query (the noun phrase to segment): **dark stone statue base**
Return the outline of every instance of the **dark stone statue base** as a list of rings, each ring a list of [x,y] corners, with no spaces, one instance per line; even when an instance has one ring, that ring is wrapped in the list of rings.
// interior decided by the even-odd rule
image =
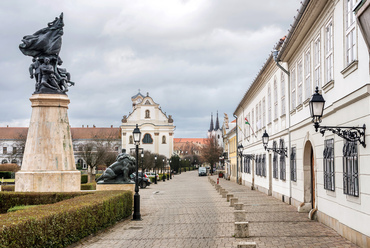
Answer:
[[[96,183],[99,184],[135,184],[135,182],[131,180],[124,180],[123,176],[122,175],[117,177],[113,179],[110,179],[100,180]]]

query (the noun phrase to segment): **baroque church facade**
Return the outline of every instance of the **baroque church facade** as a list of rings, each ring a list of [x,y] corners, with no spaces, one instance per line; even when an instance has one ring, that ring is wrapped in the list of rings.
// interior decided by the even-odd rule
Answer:
[[[141,133],[140,147],[147,151],[160,154],[170,158],[173,153],[174,142],[173,137],[175,128],[171,114],[167,116],[167,115],[161,108],[149,95],[149,92],[145,97],[140,92],[131,98],[132,102],[132,112],[123,116],[121,127],[122,145],[122,149],[126,149],[127,153],[135,151],[135,146],[132,133],[137,123]]]

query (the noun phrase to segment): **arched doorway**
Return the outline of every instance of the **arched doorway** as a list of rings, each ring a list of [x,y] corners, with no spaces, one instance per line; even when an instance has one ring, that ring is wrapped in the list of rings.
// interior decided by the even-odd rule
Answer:
[[[312,145],[310,141],[307,141],[305,144],[303,152],[304,152],[303,156],[303,160],[304,182],[304,203],[310,203],[312,209],[315,208],[316,184],[315,170],[314,159],[314,155]]]

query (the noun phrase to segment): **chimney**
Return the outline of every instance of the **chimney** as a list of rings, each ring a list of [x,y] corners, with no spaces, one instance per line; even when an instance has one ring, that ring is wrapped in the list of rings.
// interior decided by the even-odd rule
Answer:
[[[87,124],[87,129],[89,127]]]
[[[111,128],[113,128],[113,125],[111,125]]]
[[[97,126],[93,125],[93,129],[94,128]]]
[[[84,128],[84,125],[82,125],[82,128]]]

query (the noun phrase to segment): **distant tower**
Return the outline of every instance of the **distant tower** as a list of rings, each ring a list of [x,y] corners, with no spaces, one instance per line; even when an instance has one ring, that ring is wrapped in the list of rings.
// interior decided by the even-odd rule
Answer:
[[[222,131],[219,124],[218,112],[217,110],[217,114],[215,127],[214,128],[213,121],[213,115],[211,112],[211,118],[210,129],[208,131],[208,135],[207,133],[208,138],[213,137],[215,137],[217,141],[219,146],[222,147],[223,147],[223,144]]]

